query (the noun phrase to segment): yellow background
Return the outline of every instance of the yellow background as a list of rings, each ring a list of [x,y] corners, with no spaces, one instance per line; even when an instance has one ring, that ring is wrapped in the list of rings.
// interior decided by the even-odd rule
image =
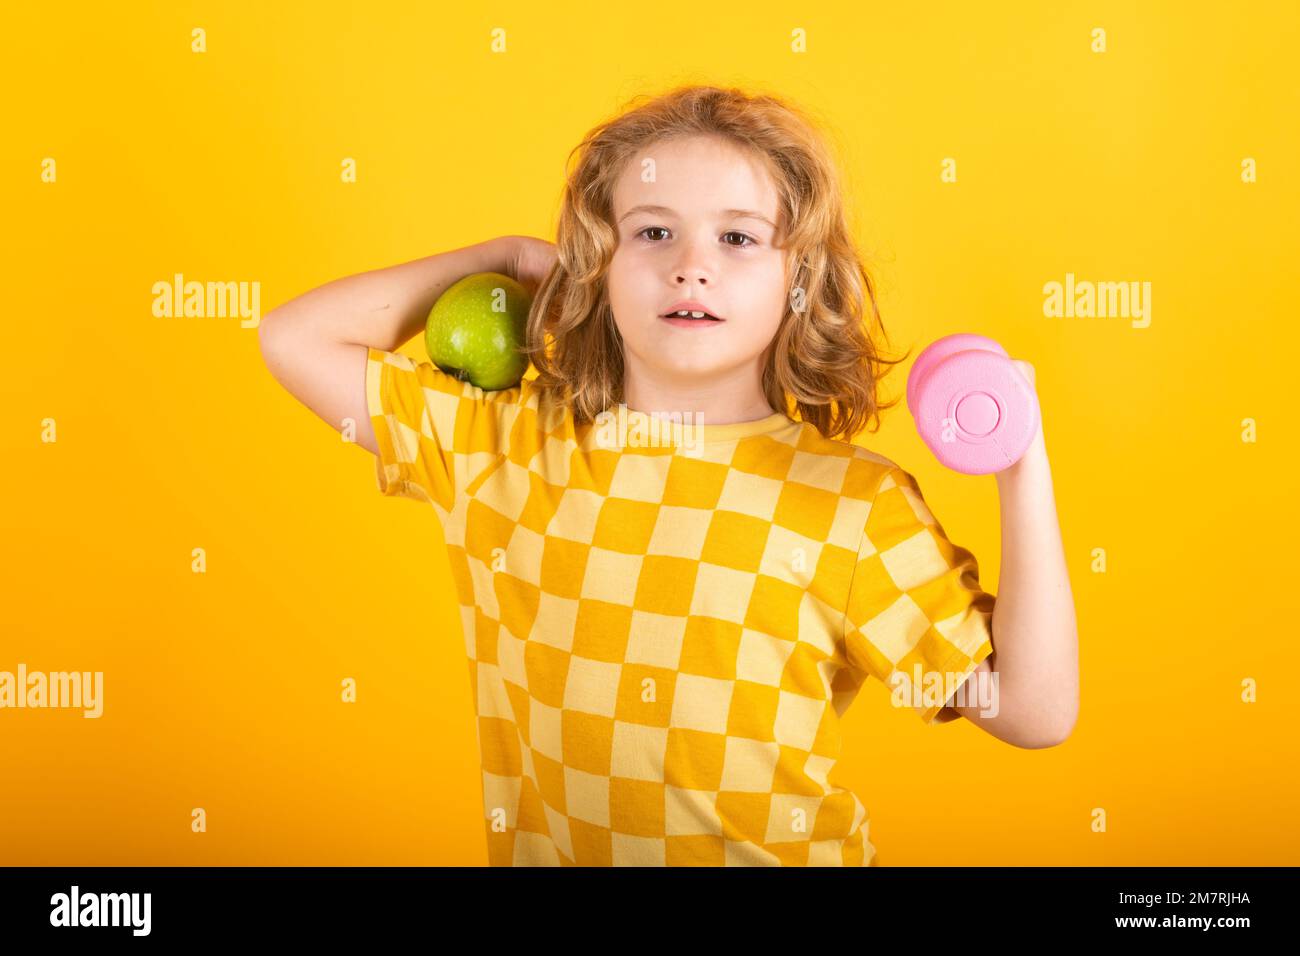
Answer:
[[[0,864],[485,864],[478,761],[464,647],[440,528],[431,509],[378,495],[373,462],[280,388],[261,362],[256,333],[233,318],[154,318],[151,286],[172,279],[260,282],[262,312],[332,279],[516,232],[552,238],[566,155],[583,133],[633,95],[685,81],[761,84],[826,118],[844,155],[854,221],[880,283],[886,326],[900,351],[956,331],[981,331],[1035,366],[1081,636],[1082,712],[1074,736],[1057,749],[1020,751],[961,721],[927,728],[870,684],[848,714],[841,778],[866,804],[881,864],[1296,864],[1295,578],[1294,373],[1299,13],[1293,4],[1078,3],[829,5],[660,3],[623,5],[153,2],[106,10],[55,3],[15,5],[3,47],[6,310],[3,386],[3,669],[105,671],[105,716],[95,721],[68,710],[0,710]],[[949,535],[978,555],[982,583],[996,594],[1001,540],[995,479],[946,472],[924,448],[902,403],[860,441],[912,470]],[[1152,282],[1152,321],[1044,318],[1042,286],[1070,272],[1080,280]],[[359,182],[340,183],[342,158],[357,158]],[[507,29],[507,53],[490,53],[491,28]],[[358,680],[358,703],[339,702],[343,678]],[[942,158],[957,160],[958,182],[939,182]],[[207,53],[191,53],[191,28],[207,30]],[[1258,183],[1241,182],[1242,158],[1257,159]],[[39,181],[43,158],[57,160],[57,184]],[[790,52],[792,29],[807,30],[807,53]],[[207,573],[191,573],[194,547],[207,549]],[[1242,419],[1258,421],[1258,442],[1241,441]],[[207,810],[207,832],[190,832],[194,807]],[[1091,52],[1093,27],[1106,29],[1108,51]],[[39,440],[44,418],[57,421],[57,443]],[[887,379],[887,397],[901,394],[906,368]],[[1258,682],[1258,702],[1241,701],[1244,679]],[[1106,549],[1107,573],[1091,570],[1095,548]]]

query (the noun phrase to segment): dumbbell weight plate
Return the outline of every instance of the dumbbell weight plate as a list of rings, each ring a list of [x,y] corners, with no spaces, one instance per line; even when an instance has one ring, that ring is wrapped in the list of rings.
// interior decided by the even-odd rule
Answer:
[[[920,435],[943,465],[966,474],[988,474],[1003,470],[1018,461],[1035,438],[1039,424],[1039,410],[1032,387],[1004,354],[998,354],[979,348],[948,355],[941,365],[936,365],[913,391],[911,409]]]

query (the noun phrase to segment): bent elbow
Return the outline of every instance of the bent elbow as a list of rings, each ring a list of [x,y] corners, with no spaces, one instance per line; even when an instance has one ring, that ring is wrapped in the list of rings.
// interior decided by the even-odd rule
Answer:
[[[1023,749],[1046,749],[1059,746],[1067,741],[1073,733],[1075,722],[1072,718],[1068,723],[1038,727],[1014,743]]]

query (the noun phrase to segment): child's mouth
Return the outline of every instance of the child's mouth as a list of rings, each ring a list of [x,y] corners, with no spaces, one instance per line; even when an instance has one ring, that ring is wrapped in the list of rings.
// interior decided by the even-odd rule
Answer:
[[[679,311],[675,313],[670,313],[661,317],[664,321],[676,326],[686,328],[697,328],[705,326],[722,324],[725,320],[705,312],[696,311],[692,312]]]

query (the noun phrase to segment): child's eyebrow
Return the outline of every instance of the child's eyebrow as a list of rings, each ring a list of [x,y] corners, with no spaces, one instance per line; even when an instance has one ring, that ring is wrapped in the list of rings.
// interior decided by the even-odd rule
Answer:
[[[751,218],[762,222],[775,230],[776,226],[768,218],[753,210],[737,209],[719,210],[718,216],[728,218]],[[665,215],[676,216],[675,211],[667,207],[659,205],[642,204],[632,207],[619,219],[620,223],[631,215],[641,212]]]

